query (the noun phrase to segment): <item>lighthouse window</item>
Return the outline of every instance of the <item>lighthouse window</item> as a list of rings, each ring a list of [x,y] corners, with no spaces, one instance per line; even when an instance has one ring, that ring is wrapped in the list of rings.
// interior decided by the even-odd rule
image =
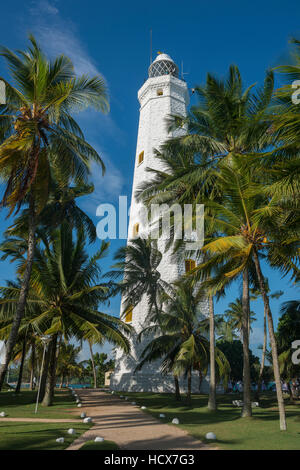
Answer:
[[[132,322],[133,310],[133,306],[131,306],[126,310],[125,317],[125,322],[128,323]]]
[[[139,223],[135,223],[133,227],[133,237],[136,237],[138,235],[139,231]]]
[[[190,259],[186,259],[188,260],[185,260],[185,272],[188,273],[192,271],[195,267],[196,265],[195,260]]]
[[[163,94],[163,90],[161,89],[157,89],[157,96],[162,96]]]
[[[142,151],[138,156],[138,164],[141,164],[144,160],[144,151]]]

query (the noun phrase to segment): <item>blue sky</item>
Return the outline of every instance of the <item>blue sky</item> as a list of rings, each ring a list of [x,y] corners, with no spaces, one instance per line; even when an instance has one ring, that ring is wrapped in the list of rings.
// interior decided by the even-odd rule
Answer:
[[[47,0],[27,1],[15,0],[1,5],[1,20],[0,43],[12,49],[22,49],[26,47],[27,33],[32,32],[50,56],[65,52],[73,61],[77,72],[93,75],[100,73],[104,76],[109,89],[111,110],[107,117],[92,111],[83,112],[78,118],[88,140],[101,153],[107,168],[107,174],[103,179],[99,168],[93,168],[92,179],[95,185],[95,192],[92,198],[82,201],[81,205],[97,223],[96,207],[103,202],[115,203],[120,193],[130,198],[139,112],[137,92],[147,77],[150,52],[149,30],[153,30],[153,58],[158,50],[168,53],[180,67],[182,60],[186,80],[190,88],[204,81],[207,71],[224,77],[231,63],[238,64],[246,86],[253,83],[261,83],[266,69],[288,60],[288,38],[299,35],[300,2],[291,0],[243,1],[171,0],[157,0],[147,3],[135,0],[103,2],[92,0]],[[288,281],[265,266],[265,275],[269,276],[271,290],[284,290],[284,296],[278,301],[271,301],[274,317],[277,322],[280,302],[296,298],[298,294]],[[254,327],[251,341],[254,351],[262,341],[262,302],[258,300],[251,305],[258,318]],[[239,286],[235,285],[216,307],[216,313],[222,313],[229,303],[239,295]],[[14,267],[6,262],[0,262],[0,283],[14,278]],[[112,241],[110,254],[103,266],[104,272],[111,265],[113,253],[125,241]],[[105,310],[118,316],[119,310],[119,299],[115,298]],[[12,222],[0,213],[1,232]],[[0,75],[8,76],[4,62],[0,59]]]

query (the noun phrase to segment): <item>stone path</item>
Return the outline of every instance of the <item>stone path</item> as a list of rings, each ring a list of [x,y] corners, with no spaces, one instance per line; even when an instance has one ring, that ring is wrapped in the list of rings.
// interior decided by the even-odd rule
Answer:
[[[84,411],[86,415],[92,417],[94,426],[83,434],[70,445],[66,450],[78,450],[87,440],[93,440],[98,436],[116,442],[121,449],[136,450],[204,450],[211,448],[190,436],[187,432],[175,426],[162,423],[147,413],[116,396],[97,390],[86,389],[76,391],[82,402],[82,407],[80,411]]]

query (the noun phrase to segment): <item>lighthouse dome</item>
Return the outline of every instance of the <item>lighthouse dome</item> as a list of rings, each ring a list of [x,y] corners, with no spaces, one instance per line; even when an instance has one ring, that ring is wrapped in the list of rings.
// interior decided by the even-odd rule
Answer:
[[[169,55],[164,53],[159,53],[159,54],[150,66],[148,71],[149,73],[149,78],[161,76],[166,75],[172,75],[176,77],[178,77],[178,68],[177,66]]]

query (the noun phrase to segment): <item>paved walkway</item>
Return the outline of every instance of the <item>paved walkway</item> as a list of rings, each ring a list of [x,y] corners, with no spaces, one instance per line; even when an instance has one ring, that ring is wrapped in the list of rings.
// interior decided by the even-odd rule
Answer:
[[[70,445],[67,450],[78,450],[87,440],[93,440],[98,436],[116,442],[121,449],[136,450],[203,450],[211,448],[190,436],[187,432],[175,426],[162,423],[147,413],[143,412],[139,408],[116,396],[97,390],[86,389],[76,391],[82,402],[81,412],[83,411],[93,419],[94,426],[83,434]]]

